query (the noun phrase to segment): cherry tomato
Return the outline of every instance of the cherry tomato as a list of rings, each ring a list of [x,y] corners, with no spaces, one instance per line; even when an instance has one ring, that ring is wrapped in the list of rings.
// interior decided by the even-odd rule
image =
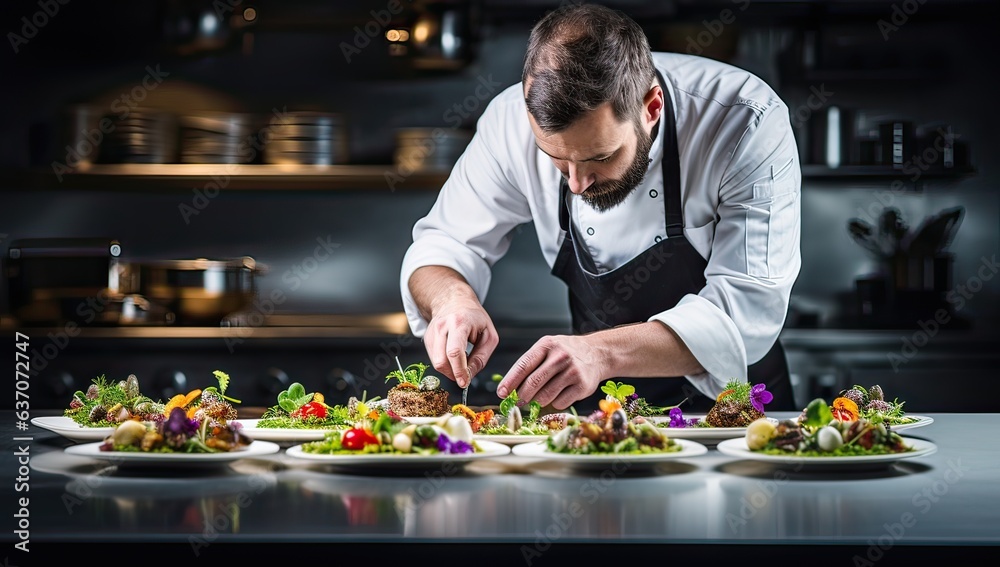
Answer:
[[[292,412],[290,417],[303,418],[312,417],[323,418],[327,417],[327,412],[326,408],[323,404],[314,401],[305,404]]]
[[[379,443],[378,439],[370,432],[364,429],[353,428],[344,433],[341,440],[341,444],[344,449],[351,450],[362,450],[366,445]]]

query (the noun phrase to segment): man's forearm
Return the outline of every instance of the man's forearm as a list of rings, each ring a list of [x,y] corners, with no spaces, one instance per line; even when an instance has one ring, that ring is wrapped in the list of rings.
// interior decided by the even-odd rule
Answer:
[[[656,321],[623,326],[591,334],[587,338],[594,346],[597,355],[604,361],[605,373],[609,378],[617,376],[642,377],[655,377],[697,375],[706,371],[674,331],[664,324]]]
[[[437,307],[458,300],[468,300],[479,304],[479,300],[474,291],[461,274],[450,268],[442,266],[424,266],[415,270],[409,279],[408,286],[422,317],[428,321],[432,319]]]

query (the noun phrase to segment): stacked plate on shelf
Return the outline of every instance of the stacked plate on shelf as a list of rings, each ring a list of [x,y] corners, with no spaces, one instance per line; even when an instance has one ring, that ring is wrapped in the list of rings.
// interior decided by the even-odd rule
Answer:
[[[394,158],[395,164],[401,168],[406,168],[413,171],[437,171],[451,169],[471,141],[473,133],[466,130],[461,130],[438,128],[404,128],[396,131],[396,146]]]
[[[339,114],[301,111],[286,113],[281,121],[269,127],[271,137],[262,136],[264,161],[271,164],[322,165],[347,164],[347,134],[343,117]]]
[[[167,111],[149,108],[135,108],[124,116],[114,115],[107,116],[115,126],[108,134],[101,147],[101,161],[112,163],[175,163],[177,158],[177,119],[175,115]]]
[[[224,163],[228,164],[247,163],[254,152],[249,145],[249,138],[252,132],[252,117],[244,114],[216,112],[206,112],[182,116],[180,120],[181,138],[181,163]]]

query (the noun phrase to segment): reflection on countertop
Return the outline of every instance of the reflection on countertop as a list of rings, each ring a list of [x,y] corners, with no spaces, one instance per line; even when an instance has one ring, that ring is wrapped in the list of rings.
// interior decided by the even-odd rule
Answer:
[[[537,540],[576,542],[826,543],[864,545],[907,512],[920,520],[898,539],[909,544],[1000,544],[993,526],[1000,522],[1000,495],[995,491],[1000,440],[967,435],[967,431],[989,431],[1000,427],[997,414],[934,414],[934,423],[910,435],[936,442],[938,453],[888,466],[880,471],[846,469],[838,472],[789,471],[725,456],[711,448],[706,455],[687,459],[682,466],[638,474],[614,469],[584,472],[547,465],[541,471],[511,455],[471,463],[461,470],[375,475],[330,470],[280,454],[237,461],[223,471],[161,475],[109,469],[67,458],[61,451],[70,442],[47,432],[32,432],[32,539],[39,541],[164,541],[180,543],[253,540],[268,542],[520,542],[530,545]],[[7,438],[14,434],[12,411],[0,414]],[[775,412],[776,419],[794,414]]]

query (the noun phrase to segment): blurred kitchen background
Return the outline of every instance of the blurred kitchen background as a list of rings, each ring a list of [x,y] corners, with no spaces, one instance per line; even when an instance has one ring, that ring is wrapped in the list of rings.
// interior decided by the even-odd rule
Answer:
[[[272,405],[278,392],[297,380],[339,402],[351,395],[385,395],[385,375],[397,365],[428,360],[421,343],[409,335],[401,304],[398,272],[414,222],[426,212],[490,99],[518,79],[531,25],[559,2],[535,0],[385,0],[352,2],[207,0],[74,2],[5,1],[0,159],[0,242],[4,260],[0,310],[5,337],[20,331],[30,337],[32,408],[62,408],[96,376],[138,376],[144,393],[164,397],[209,385],[215,368],[231,373],[233,395],[254,406]],[[607,1],[644,25],[653,49],[702,55],[741,66],[768,81],[788,104],[802,155],[802,266],[783,335],[799,403],[855,384],[878,385],[913,411],[997,411],[1000,392],[997,380],[1000,277],[996,277],[1000,221],[997,124],[992,75],[997,60],[994,1]],[[509,254],[497,264],[486,305],[501,333],[501,348],[470,390],[470,404],[497,403],[492,373],[502,373],[543,334],[568,332],[567,293],[542,260],[532,226],[519,228]]]

